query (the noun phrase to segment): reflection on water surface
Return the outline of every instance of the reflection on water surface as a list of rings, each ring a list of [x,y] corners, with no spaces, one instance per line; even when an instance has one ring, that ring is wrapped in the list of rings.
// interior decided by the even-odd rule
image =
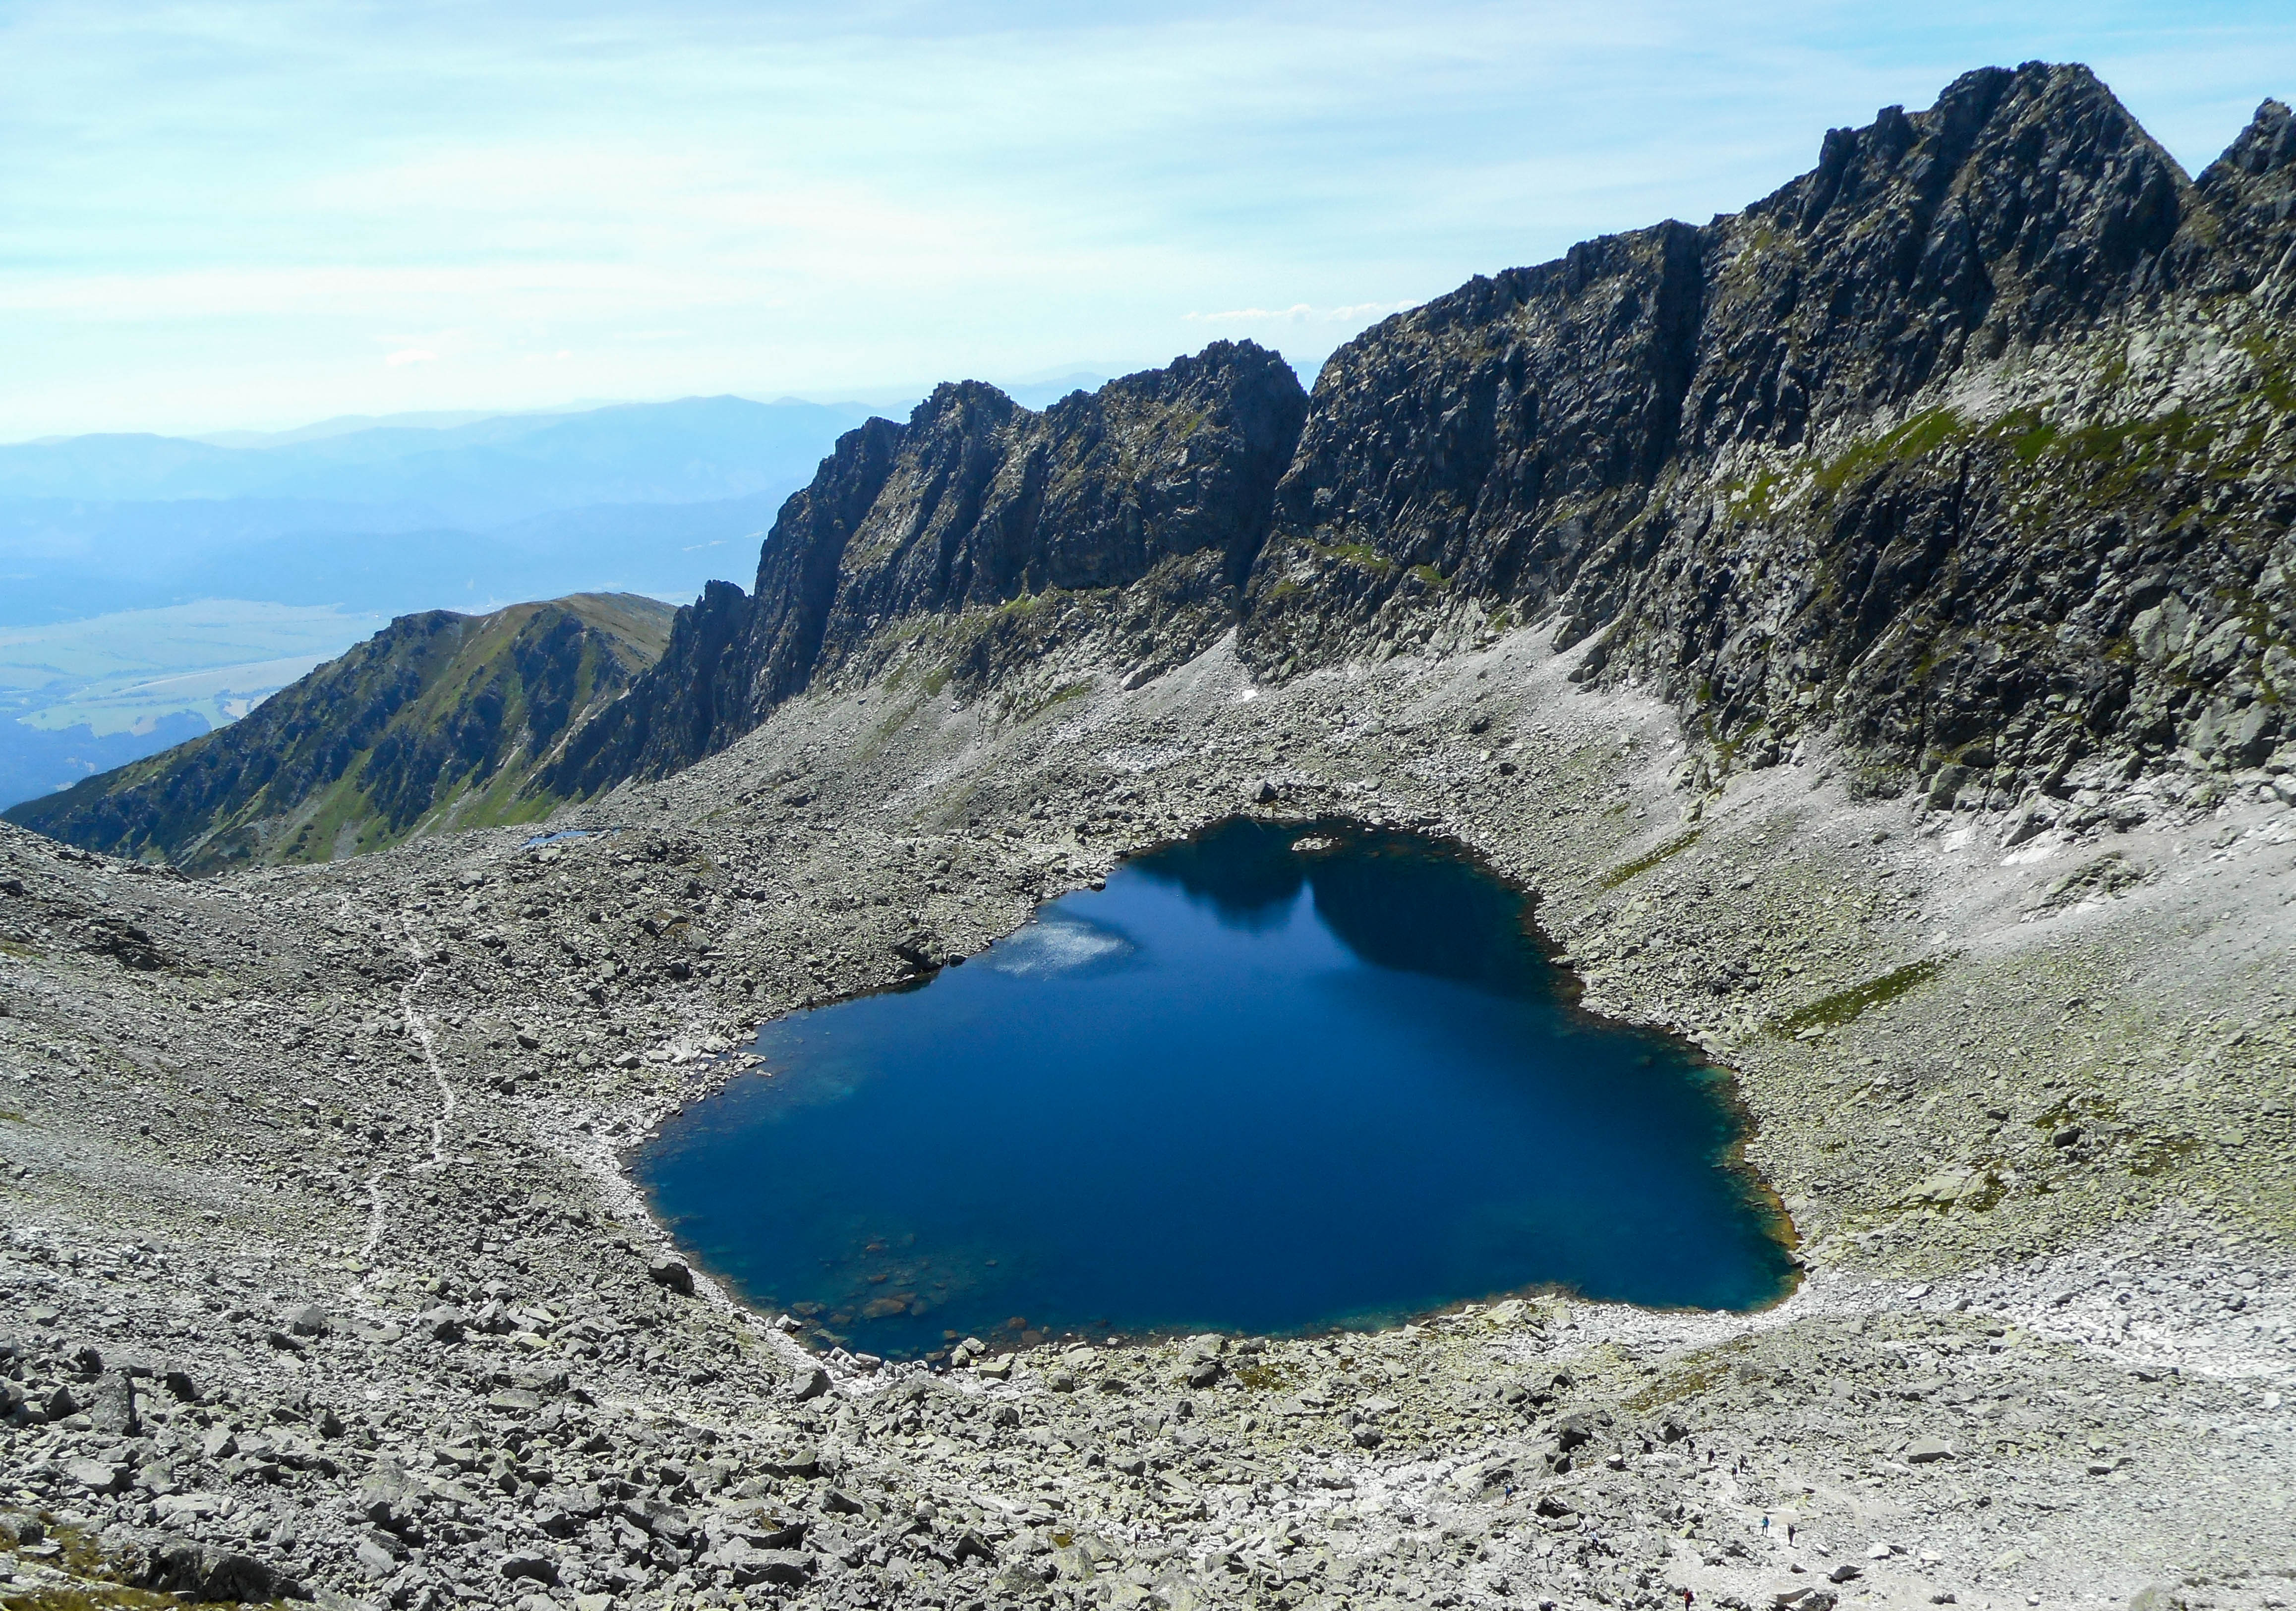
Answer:
[[[1304,828],[1238,819],[1124,864],[1101,891],[1067,895],[978,960],[922,985],[797,1014],[766,1026],[757,1042],[775,1076],[745,1078],[675,1119],[638,1165],[658,1211],[695,1255],[762,1309],[791,1311],[857,1351],[919,1355],[969,1335],[1002,1345],[1071,1331],[1288,1330],[1378,1323],[1469,1298],[1546,1284],[1651,1305],[1752,1308],[1783,1295],[1792,1276],[1774,1213],[1728,1157],[1736,1136],[1725,1080],[1669,1041],[1575,1012],[1535,940],[1526,898],[1440,842],[1330,822]]]

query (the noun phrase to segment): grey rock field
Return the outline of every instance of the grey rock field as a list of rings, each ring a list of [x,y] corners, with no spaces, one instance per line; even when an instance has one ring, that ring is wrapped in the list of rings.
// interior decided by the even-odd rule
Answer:
[[[1574,660],[1528,629],[1487,650],[1255,683],[1226,644],[1130,692],[1111,674],[1046,713],[1007,719],[947,695],[805,695],[720,756],[562,820],[603,831],[536,847],[502,830],[424,841],[353,862],[191,882],[10,832],[5,841],[5,1265],[10,1416],[0,1500],[38,1539],[6,1557],[20,1591],[88,1569],[212,1595],[240,1582],[348,1604],[1745,1604],[2114,1603],[2267,1604],[2285,1595],[2296,1337],[2289,879],[2296,819],[2276,795],[2184,809],[2111,785],[2096,823],[2026,836],[2012,814],[1850,799],[1823,753],[1742,776],[1684,821],[1677,723],[1660,703],[1570,681]],[[1093,1341],[930,1368],[816,1357],[676,1258],[617,1166],[660,1116],[742,1071],[745,1031],[765,1013],[880,985],[980,946],[1130,851],[1242,809],[1304,817],[1336,809],[1456,836],[1534,888],[1595,1010],[1676,1026],[1736,1072],[1756,1165],[1791,1213],[1806,1272],[1793,1296],[1756,1315],[1648,1313],[1531,1294],[1365,1336]]]
[[[1336,355],[1307,399],[1271,354],[1227,346],[1032,413],[972,384],[849,435],[767,539],[754,595],[721,584],[677,616],[660,658],[536,763],[535,822],[420,836],[359,857],[183,876],[68,820],[0,833],[0,1606],[14,1611],[193,1600],[589,1611],[704,1606],[1041,1607],[2283,1607],[2296,1589],[2296,735],[2289,309],[2296,307],[2296,134],[2276,102],[2197,181],[2178,171],[2083,69],[2030,67],[1960,79],[1931,110],[1827,136],[1819,170],[1741,215],[1598,242],[1387,320]],[[1008,1354],[960,1338],[922,1362],[818,1351],[796,1320],[743,1308],[652,1219],[625,1165],[667,1115],[761,1068],[745,1048],[761,1020],[909,979],[975,953],[1131,855],[1242,813],[1303,822],[1338,814],[1449,838],[1523,888],[1589,1011],[1672,1030],[1733,1075],[1749,1165],[1775,1193],[1800,1262],[1793,1293],[1759,1313],[1639,1311],[1554,1291],[1498,1295],[1382,1331],[1311,1337],[1060,1337]]]

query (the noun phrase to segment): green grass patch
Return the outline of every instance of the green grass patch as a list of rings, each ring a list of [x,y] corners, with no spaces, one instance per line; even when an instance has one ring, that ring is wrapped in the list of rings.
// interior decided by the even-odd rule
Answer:
[[[2193,1137],[2173,1136],[2147,1141],[2132,1149],[2127,1157],[2126,1166],[2132,1176],[2148,1178],[2168,1173],[2201,1149],[2199,1141]]]
[[[1725,495],[1733,511],[1758,520],[1768,519],[1775,511],[1782,478],[1770,470],[1763,469],[1746,479],[1726,483]]]
[[[1838,494],[1842,488],[1887,467],[1917,461],[1966,430],[1966,423],[1955,410],[1940,407],[1922,413],[1880,437],[1855,445],[1837,458],[1819,467],[1813,477],[1818,488],[1828,494]]]
[[[2057,444],[2061,434],[2055,426],[2041,421],[2029,410],[2005,417],[1999,426],[2009,435],[2013,454],[2022,465],[2030,466],[2036,463]]]
[[[1987,438],[2005,443],[2020,467],[2040,474],[2035,487],[2044,511],[2067,501],[2084,505],[2110,504],[2145,495],[2150,480],[2179,468],[2202,470],[2218,482],[2243,478],[2261,462],[2267,445],[2259,429],[2235,438],[2222,424],[2180,408],[2165,416],[2063,429],[2042,421],[2037,411],[2027,409],[2006,414],[1986,428]]]
[[[2256,364],[2260,389],[2270,405],[2282,413],[2296,412],[2296,374],[2277,345],[2262,335],[2251,334],[2239,343]]]
[[[1700,838],[1702,830],[1694,828],[1644,854],[1605,872],[1597,880],[1599,887],[1607,890],[1618,888],[1628,881],[1686,849]]]
[[[0,1590],[0,1611],[154,1611],[160,1607],[180,1611],[193,1603],[177,1597],[104,1584],[77,1584]]]
[[[1285,1390],[1296,1385],[1302,1378],[1298,1367],[1267,1360],[1261,1356],[1254,1362],[1234,1367],[1234,1374],[1239,1384],[1247,1389],[1260,1392],[1275,1392]]]
[[[1980,1214],[1989,1212],[2000,1203],[2007,1194],[2007,1188],[1998,1173],[1988,1165],[1977,1185],[1956,1199],[1955,1206]]]
[[[1086,696],[1091,691],[1092,684],[1088,680],[1076,680],[1062,685],[1025,712],[1024,719],[1030,718],[1065,703]]]
[[[1310,545],[1327,556],[1344,560],[1382,571],[1394,569],[1394,563],[1368,544],[1358,543],[1325,544],[1310,541]]]
[[[1852,1021],[1869,1010],[1899,999],[1941,970],[1946,959],[1932,957],[1911,963],[1838,991],[1771,1021],[1769,1026],[1775,1034],[1792,1035],[1808,1028],[1837,1026]]]

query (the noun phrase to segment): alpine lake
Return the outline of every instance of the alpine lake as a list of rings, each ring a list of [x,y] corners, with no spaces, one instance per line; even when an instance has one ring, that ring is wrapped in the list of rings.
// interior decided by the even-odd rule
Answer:
[[[889,1357],[928,1357],[968,1337],[999,1351],[1063,1337],[1216,1331],[1277,1334],[1382,1327],[1464,1301],[1552,1288],[1647,1306],[1751,1309],[1777,1301],[1795,1279],[1783,1212],[1738,1157],[1743,1133],[1726,1075],[1671,1038],[1588,1016],[1540,944],[1529,898],[1446,841],[1341,821],[1282,823],[1236,818],[1122,863],[1101,889],[1067,895],[978,957],[908,985],[790,1015],[764,1026],[754,1045],[767,1067],[687,1107],[636,1158],[638,1182],[684,1248],[748,1304],[800,1318],[816,1342]]]

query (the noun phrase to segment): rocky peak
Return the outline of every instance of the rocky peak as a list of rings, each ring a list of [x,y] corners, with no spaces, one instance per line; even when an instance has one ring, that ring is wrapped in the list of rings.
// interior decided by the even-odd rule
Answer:
[[[2210,192],[2220,186],[2237,184],[2242,178],[2260,177],[2296,165],[2296,116],[2286,104],[2274,98],[2262,102],[2250,125],[2202,176],[2199,184]]]
[[[2134,673],[2121,634],[2167,592],[2226,601],[2194,610],[2194,642],[2232,618],[2267,619],[2284,593],[2286,515],[2273,492],[2292,383],[2277,327],[2251,315],[2296,294],[2286,218],[2286,112],[2271,108],[2197,186],[2086,68],[2035,63],[1964,75],[1923,112],[1886,107],[1866,128],[1830,132],[1813,170],[1738,214],[1586,242],[1554,263],[1477,281],[1367,331],[1330,360],[1251,581],[1241,649],[1263,673],[1486,639],[1509,623],[1559,615],[1562,645],[1595,637],[1581,676],[1648,676],[1729,749],[1774,758],[1819,721],[1847,733],[1884,778],[1931,773],[1966,748],[2000,789],[2053,781],[2095,748],[2177,749],[2252,765],[2273,748],[2272,633],[2249,634],[2253,676],[2202,687]]]
[[[1234,622],[1237,593],[1269,526],[1272,488],[1291,456],[1308,405],[1296,376],[1279,356],[1248,342],[1218,342],[1201,353],[1032,412],[980,381],[942,384],[900,425],[874,420],[842,439],[811,486],[788,502],[767,539],[753,596],[718,585],[681,616],[661,663],[568,748],[552,780],[565,793],[590,793],[632,775],[660,775],[715,751],[757,726],[780,701],[848,666],[880,664],[925,624],[966,620],[965,646],[994,656],[997,634],[1022,631],[1026,623],[986,613],[1024,601],[1057,596],[1071,606],[1055,616],[1065,631],[1099,626],[1116,596],[1151,583],[1188,607],[1187,654]]]
[[[1862,416],[1899,400],[1967,360],[1995,357],[2011,343],[2043,340],[2161,281],[2161,258],[2177,233],[2189,187],[2181,171],[2085,67],[2035,65],[1965,74],[1922,114],[1886,107],[1867,128],[1829,132],[1816,169],[1712,229],[1712,320],[1703,338],[1692,447],[1718,448],[1733,440],[1795,444],[1828,416]]]
[[[883,491],[845,552],[830,633],[833,652],[848,654],[888,621],[919,613],[996,603],[1041,592],[1128,586],[1165,560],[1217,549],[1226,569],[1239,580],[1267,527],[1263,490],[1282,471],[1306,408],[1296,378],[1279,356],[1251,345],[1223,342],[1166,368],[1125,377],[1092,394],[1074,394],[1037,414],[977,381],[939,388],[913,415]]]
[[[2225,289],[2243,293],[2263,285],[2269,302],[2283,314],[2296,304],[2296,113],[2278,100],[2267,100],[2240,137],[2200,176],[2195,188],[2210,206],[2218,252],[2229,265],[2221,280]]]

